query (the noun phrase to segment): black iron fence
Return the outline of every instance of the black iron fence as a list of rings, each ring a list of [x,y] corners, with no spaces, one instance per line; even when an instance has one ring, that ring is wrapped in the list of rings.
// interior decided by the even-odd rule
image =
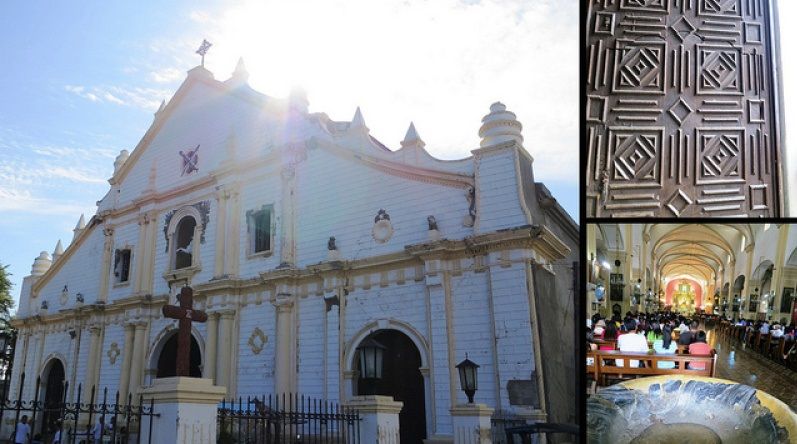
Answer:
[[[218,444],[240,443],[253,444],[306,444],[315,443],[360,444],[360,416],[356,410],[341,407],[338,403],[292,394],[284,394],[279,396],[249,397],[223,401],[218,411]]]
[[[33,400],[23,400],[22,395],[26,375],[22,372],[19,386],[20,390],[17,399],[0,401],[0,418],[13,415],[14,426],[11,432],[12,443],[23,417],[26,417],[30,432],[26,442],[52,442],[54,437],[61,436],[61,443],[77,444],[95,442],[94,435],[101,435],[100,442],[108,442],[116,444],[150,443],[152,436],[152,417],[161,416],[153,411],[153,400],[146,405],[141,395],[135,404],[132,394],[120,400],[119,391],[109,400],[107,387],[103,390],[101,403],[95,391],[95,386],[91,388],[90,403],[80,399],[83,391],[82,384],[78,385],[76,402],[66,402],[69,386],[68,382],[64,382],[62,394],[60,400],[40,399],[41,388],[41,380],[37,377]],[[141,430],[142,418],[150,417],[148,430]]]

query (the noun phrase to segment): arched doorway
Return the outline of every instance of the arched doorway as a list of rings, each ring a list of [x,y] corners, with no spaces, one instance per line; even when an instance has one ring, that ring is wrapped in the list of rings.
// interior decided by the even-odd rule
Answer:
[[[178,335],[176,330],[165,341],[158,357],[156,372],[156,378],[162,378],[176,376],[176,362]],[[199,345],[193,335],[191,335],[190,357],[189,368],[190,377],[202,378],[202,373],[201,369],[202,361],[201,354]]]
[[[58,427],[57,422],[60,416],[61,404],[63,402],[65,378],[65,371],[64,366],[61,360],[57,358],[53,358],[48,362],[42,375],[42,381],[44,393],[43,398],[42,431],[44,436],[51,436]]]
[[[421,443],[426,437],[426,421],[424,380],[420,370],[422,363],[420,352],[413,341],[407,335],[397,330],[385,329],[376,331],[364,339],[372,339],[384,347],[382,369],[382,377],[378,379],[371,379],[359,378],[356,382],[356,395],[380,395],[391,396],[397,401],[403,402],[403,407],[399,415],[400,427],[400,443]],[[362,375],[359,357],[356,361],[356,370]]]

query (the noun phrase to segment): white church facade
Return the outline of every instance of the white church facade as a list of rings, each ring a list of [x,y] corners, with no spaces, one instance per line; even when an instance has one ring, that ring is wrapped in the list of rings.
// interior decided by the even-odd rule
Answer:
[[[186,284],[194,289],[194,307],[208,313],[208,322],[192,324],[191,372],[225,387],[230,397],[289,392],[342,402],[367,391],[391,395],[404,402],[402,436],[445,442],[453,437],[451,408],[466,401],[455,366],[467,356],[479,365],[477,401],[505,414],[535,420],[576,422],[574,287],[579,242],[578,227],[541,183],[534,182],[531,154],[522,146],[521,125],[502,103],[493,104],[478,130],[482,144],[463,160],[445,161],[432,157],[412,125],[399,149],[391,150],[371,135],[359,108],[351,122],[334,121],[322,113],[308,113],[308,101],[300,92],[279,100],[252,90],[241,62],[230,79],[219,81],[205,67],[194,68],[169,102],[163,104],[136,148],[117,157],[109,190],[88,222],[81,218],[69,246],[40,254],[24,282],[14,325],[19,329],[9,398],[33,399],[36,377],[42,378],[41,397],[59,379],[70,382],[66,399],[73,402],[82,383],[84,401],[91,386],[133,396],[174,367],[176,321],[160,314]],[[383,381],[361,379],[357,348],[368,338],[384,346]]]

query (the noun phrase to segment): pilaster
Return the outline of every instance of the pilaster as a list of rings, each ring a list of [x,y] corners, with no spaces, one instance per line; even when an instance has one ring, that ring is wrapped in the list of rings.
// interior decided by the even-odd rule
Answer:
[[[278,295],[274,303],[277,314],[277,336],[275,364],[276,372],[275,377],[276,393],[295,392],[296,384],[296,367],[294,321],[294,299],[289,295]]]
[[[146,213],[141,213],[138,217],[139,232],[137,250],[137,254],[135,254],[134,274],[135,278],[134,292],[138,294],[142,293],[145,287],[146,277],[145,265],[147,262],[146,258],[147,250],[147,241],[149,233],[149,219]]]
[[[86,402],[93,402],[96,398],[96,389],[94,399],[91,398],[93,388],[96,388],[100,363],[99,357],[101,345],[102,326],[95,324],[88,327],[90,337],[89,354],[88,360],[86,364],[86,376],[83,385],[83,393],[81,397]]]
[[[306,148],[303,143],[300,144],[289,144],[284,147],[281,152],[281,159],[282,163],[280,175],[281,175],[281,206],[282,220],[280,233],[281,247],[280,254],[281,266],[286,267],[295,265],[296,261],[296,248],[295,233],[296,219],[295,215],[296,199],[296,180],[297,166],[307,158]]]
[[[218,323],[219,315],[216,313],[209,313],[207,323],[207,339],[205,355],[204,377],[216,383],[217,342],[218,338]]]
[[[231,387],[232,378],[231,373],[232,369],[230,364],[232,360],[232,347],[236,346],[233,340],[233,322],[235,314],[235,310],[225,310],[217,313],[220,319],[219,338],[218,342],[223,345],[218,354],[216,372],[217,385],[225,387],[228,394],[232,394]]]
[[[226,242],[226,238],[225,234],[226,226],[228,191],[221,187],[217,187],[216,197],[217,203],[217,212],[216,225],[215,244],[214,277],[221,278],[224,273],[224,255]],[[214,368],[213,373],[216,373]]]
[[[142,383],[142,379],[143,371],[146,365],[145,360],[145,351],[147,347],[145,336],[148,324],[143,321],[134,322],[134,338],[132,363],[130,371],[129,388],[129,392],[134,395],[134,401],[137,394]]]
[[[107,226],[103,228],[104,239],[103,250],[103,255],[99,273],[99,280],[100,284],[99,289],[99,294],[97,300],[100,302],[106,302],[108,298],[109,286],[109,281],[114,240],[113,236],[114,232],[114,228],[111,226]]]
[[[130,370],[132,362],[133,352],[133,345],[135,329],[135,325],[127,323],[124,327],[124,343],[122,365],[119,386],[119,392],[120,402],[123,404],[127,404],[130,376]]]
[[[239,268],[240,218],[241,214],[240,205],[240,187],[237,185],[231,185],[226,189],[227,197],[226,201],[229,224],[226,224],[225,231],[227,235],[224,247],[225,251],[224,274],[229,277],[237,277]],[[216,242],[220,241],[217,238]]]

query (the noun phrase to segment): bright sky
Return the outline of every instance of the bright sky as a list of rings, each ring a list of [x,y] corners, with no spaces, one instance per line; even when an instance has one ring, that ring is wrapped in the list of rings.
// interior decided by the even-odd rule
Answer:
[[[243,56],[250,74],[250,85],[264,94],[284,98],[294,84],[307,90],[311,112],[325,112],[334,120],[349,120],[359,105],[373,136],[395,150],[412,120],[432,155],[448,159],[465,157],[478,145],[480,120],[494,101],[502,100],[524,125],[525,147],[533,154],[536,179],[545,182],[562,205],[578,220],[578,2],[553,0],[261,0],[226,2],[221,6],[207,0],[163,2],[48,2],[32,0],[4,4],[0,23],[0,263],[9,264],[16,298],[22,281],[40,250],[52,252],[59,237],[67,245],[80,214],[94,215],[96,202],[106,193],[114,159],[121,149],[133,149],[145,132],[160,101],[171,97],[189,70],[200,62],[194,52],[204,37],[213,43],[205,64],[222,81],[231,75],[238,57]]]

